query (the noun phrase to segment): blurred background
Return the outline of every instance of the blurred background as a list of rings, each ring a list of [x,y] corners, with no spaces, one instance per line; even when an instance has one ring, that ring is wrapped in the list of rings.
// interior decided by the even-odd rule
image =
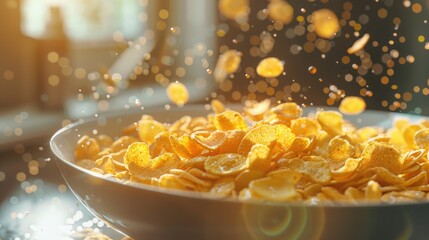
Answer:
[[[181,59],[189,55],[194,62],[213,62],[214,57],[213,52],[209,58],[206,51],[214,48],[214,29],[205,30],[209,25],[214,28],[216,13],[207,14],[202,12],[194,11],[194,7],[201,9],[216,9],[215,2],[183,1],[177,3],[171,1],[137,1],[109,0],[105,1],[29,0],[7,0],[1,2],[2,29],[0,61],[0,101],[2,134],[0,144],[10,142],[15,138],[20,141],[47,133],[81,117],[93,116],[98,113],[133,107],[144,107],[159,106],[169,103],[163,88],[170,82],[179,80],[186,83],[193,101],[201,100],[215,88],[208,78],[206,70],[202,66],[190,66]],[[169,8],[176,9],[174,14],[168,12]],[[192,18],[187,16],[192,12]]]
[[[11,146],[16,142],[39,136],[77,119],[108,111],[136,107],[164,106],[169,104],[164,88],[171,82],[178,81],[185,83],[191,93],[191,102],[208,103],[213,97],[229,102],[243,102],[249,99],[261,100],[267,98],[280,101],[295,101],[304,105],[337,105],[346,95],[359,95],[365,98],[370,109],[428,114],[428,107],[424,102],[429,93],[428,82],[428,1],[353,1],[325,0],[289,1],[294,9],[292,22],[282,25],[268,17],[267,10],[268,1],[250,1],[250,12],[245,23],[240,23],[219,13],[216,0],[205,1],[187,0],[175,1],[125,0],[75,0],[5,0],[1,2],[0,75],[0,144]],[[212,76],[217,57],[228,49],[237,49],[243,54],[239,70],[220,83],[215,83]],[[324,38],[315,34],[311,17],[313,12],[323,8],[331,9],[338,18],[340,29],[333,38]],[[276,56],[285,63],[285,73],[277,78],[265,79],[255,74],[255,67],[262,58]],[[365,34],[370,34],[370,39],[362,51],[348,55],[347,49]]]
[[[98,223],[74,198],[63,183],[47,146],[49,137],[58,129],[78,119],[130,108],[170,107],[165,88],[170,82],[178,81],[184,83],[190,92],[191,102],[207,104],[214,98],[227,102],[240,102],[270,98],[274,101],[294,101],[303,105],[337,106],[344,97],[350,95],[363,97],[370,109],[428,115],[429,73],[429,3],[424,0],[300,0],[288,1],[294,8],[292,22],[285,24],[274,21],[268,15],[267,6],[271,1],[250,0],[250,13],[242,22],[219,13],[217,0],[12,0],[0,0],[0,239],[24,238],[25,233],[37,232],[38,215],[30,213],[41,201],[48,206],[69,209],[61,224],[76,223],[92,226]],[[219,55],[229,49],[236,49],[242,53],[241,63],[236,73],[228,75],[224,81],[218,82],[213,81],[213,70]],[[338,18],[340,29],[332,38],[319,37],[314,31],[312,12],[324,8],[332,10]],[[256,74],[255,68],[261,59],[273,56],[284,62],[285,74],[278,77],[265,79]],[[363,34],[370,34],[370,39],[363,49],[354,53],[346,52]],[[66,206],[57,202],[64,199]],[[24,223],[31,215],[35,218]],[[72,218],[78,211],[80,217]]]

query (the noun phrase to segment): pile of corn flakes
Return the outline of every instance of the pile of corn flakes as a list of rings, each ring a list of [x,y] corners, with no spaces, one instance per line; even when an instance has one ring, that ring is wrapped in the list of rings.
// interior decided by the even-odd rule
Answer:
[[[426,201],[429,197],[429,186],[428,182],[429,164],[428,156],[429,144],[429,121],[423,119],[417,124],[405,119],[397,120],[389,130],[370,126],[358,128],[342,118],[342,113],[335,111],[320,111],[306,116],[302,116],[303,109],[294,102],[283,103],[272,107],[269,100],[258,102],[246,102],[242,113],[228,109],[218,100],[213,100],[211,105],[214,113],[199,117],[184,116],[171,124],[162,123],[147,115],[143,115],[140,120],[123,130],[123,136],[115,140],[105,134],[94,137],[82,136],[76,144],[75,155],[77,164],[98,173],[110,175],[126,183],[136,182],[168,188],[200,192],[216,198],[233,198],[241,200],[258,200],[276,202],[300,201],[312,204],[339,202],[361,203],[366,202],[381,202],[390,203],[407,201]],[[363,107],[359,99],[351,98],[339,109],[345,109],[344,114],[353,114],[351,108],[344,105],[350,104]],[[363,110],[357,107],[356,114]]]

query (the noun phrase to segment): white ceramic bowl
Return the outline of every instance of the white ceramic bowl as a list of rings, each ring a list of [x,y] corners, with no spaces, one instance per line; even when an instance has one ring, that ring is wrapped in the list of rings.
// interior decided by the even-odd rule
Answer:
[[[51,147],[64,178],[75,195],[92,213],[114,228],[137,240],[152,239],[256,239],[260,240],[273,239],[426,239],[429,234],[429,203],[417,203],[386,205],[381,204],[318,206],[312,206],[296,203],[268,203],[256,202],[246,203],[230,200],[218,200],[201,196],[197,193],[171,190],[147,185],[125,185],[115,180],[82,168],[74,164],[73,150],[80,134],[92,135],[94,131],[112,136],[120,136],[121,129],[140,118],[142,114],[150,114],[160,121],[172,122],[184,115],[197,116],[204,116],[209,112],[201,105],[192,105],[181,108],[173,108],[168,111],[161,109],[122,112],[70,125],[58,131],[51,139]],[[358,126],[374,125],[388,127],[395,117],[417,118],[410,115],[373,111],[367,112],[349,119]],[[314,108],[309,108],[305,111],[314,111]]]

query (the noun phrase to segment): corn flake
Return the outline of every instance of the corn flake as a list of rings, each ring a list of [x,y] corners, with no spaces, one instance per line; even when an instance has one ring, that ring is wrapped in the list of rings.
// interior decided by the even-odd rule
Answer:
[[[331,179],[331,175],[329,165],[326,160],[322,158],[314,156],[307,156],[301,159],[295,158],[297,159],[292,159],[289,163],[289,169],[296,171],[305,175],[313,181],[317,183],[328,183]]]
[[[321,9],[314,12],[313,12],[312,16],[314,28],[317,35],[323,38],[329,39],[333,38],[340,29],[340,26],[339,21],[336,15],[333,11],[330,10],[325,8],[326,9]]]
[[[137,173],[137,170],[142,169],[148,168],[150,165],[150,160],[151,158],[149,148],[147,144],[141,142],[137,142],[130,145],[127,150],[124,157],[124,162],[130,172],[136,170],[135,173]],[[132,168],[133,170],[129,169]]]
[[[211,197],[212,196],[218,198],[223,198],[227,197],[231,195],[235,189],[235,183],[234,178],[228,177],[217,180],[215,183],[214,183],[209,192]]]
[[[365,195],[365,199],[369,201],[379,201],[382,195],[381,191],[380,186],[376,181],[370,180],[368,183],[364,193]]]
[[[170,101],[179,106],[182,106],[186,104],[189,100],[189,94],[188,90],[185,85],[179,82],[173,82],[168,85],[166,90],[168,98],[170,99]]]
[[[415,132],[414,137],[414,141],[416,145],[420,148],[424,149],[429,150],[429,128],[424,128]]]
[[[305,117],[300,117],[302,118],[298,118],[291,121],[291,126],[292,132],[296,134],[297,136],[310,137],[314,137],[318,135],[320,131],[321,128],[319,124],[316,120]]]
[[[343,135],[343,119],[342,115],[338,112],[332,111],[319,111],[316,115],[317,120],[321,126],[323,130],[324,130],[329,134],[335,136],[339,135]]]
[[[341,102],[339,106],[339,111],[340,111],[344,114],[352,115],[356,115],[362,113],[366,108],[366,104],[363,98],[354,96],[346,96]]]
[[[216,99],[213,99],[211,102],[211,107],[215,114],[219,114],[225,111],[225,107],[223,103],[220,101]]]
[[[267,176],[275,178],[280,178],[295,185],[296,184],[301,180],[302,176],[302,174],[301,173],[294,171],[289,170],[291,169],[280,169],[278,170],[277,170],[270,172]]]
[[[85,135],[78,140],[75,150],[74,154],[76,159],[78,160],[87,159],[95,159],[100,151],[100,147],[96,139],[90,137],[86,135]]]
[[[301,198],[300,194],[296,190],[294,186],[291,182],[285,181],[285,179],[279,178],[269,177],[265,177],[267,178],[263,178],[251,181],[249,185],[249,189],[251,193],[271,201],[284,201],[297,200]]]
[[[302,137],[295,137],[295,138],[292,143],[287,150],[287,152],[292,152],[299,153],[304,151],[307,150],[311,142],[312,141],[308,138]]]
[[[198,144],[202,147],[208,150],[215,150],[219,148],[226,140],[227,136],[226,132],[222,131],[206,132],[208,131],[199,131],[191,134],[191,138]]]
[[[276,114],[280,119],[290,120],[295,119],[300,117],[302,113],[302,109],[300,106],[293,102],[286,102],[288,103],[283,103],[273,108],[272,107],[272,112]]]
[[[383,167],[395,174],[399,174],[402,168],[403,160],[401,157],[401,153],[399,149],[393,145],[387,143],[381,142],[370,142],[365,148],[362,153],[362,160],[360,164],[360,168],[364,169],[376,167]]]
[[[243,189],[248,187],[249,184],[252,180],[259,179],[265,176],[265,172],[256,170],[252,170],[246,169],[236,176],[235,181],[235,189],[239,191]]]
[[[180,165],[180,169],[197,169],[204,170],[204,164],[205,162],[208,158],[208,156],[198,156],[183,162],[181,166]]]
[[[269,17],[274,20],[286,24],[290,23],[293,19],[294,15],[293,7],[287,2],[282,0],[279,0],[275,1],[271,1],[268,5],[267,10],[268,8]]]
[[[422,126],[420,125],[414,124],[410,124],[403,128],[402,133],[404,139],[407,145],[410,149],[417,149],[418,147],[416,142],[415,141],[415,136],[418,131],[422,129]]]
[[[135,138],[137,137],[127,136],[123,136],[113,142],[112,147],[111,145],[112,152],[118,152],[124,149],[127,149],[129,145],[133,144],[131,143],[139,142],[139,139]]]
[[[162,175],[168,172],[170,169],[179,167],[181,162],[178,156],[172,153],[166,153],[159,156],[154,159],[151,159],[149,148],[147,144],[139,142],[140,143],[134,143],[129,146],[126,153],[125,152],[124,161],[126,168],[130,171],[131,175],[144,176],[144,178],[160,177]]]
[[[218,5],[219,10],[222,15],[237,22],[241,24],[247,22],[248,15],[250,11],[249,2],[249,0],[219,0]]]
[[[254,121],[259,121],[263,119],[265,114],[268,112],[271,102],[269,99],[266,99],[260,102],[259,102],[247,100],[245,103],[245,107],[243,109],[247,117]]]
[[[246,158],[238,154],[229,153],[227,154],[222,154],[214,156],[210,156],[205,160],[204,165],[205,170],[209,173],[221,176],[228,176],[235,175],[247,168]]]
[[[250,151],[247,156],[247,164],[249,169],[252,170],[258,170],[264,172],[268,171],[270,169],[271,165],[270,148],[264,145],[260,144],[256,144],[254,145],[253,145]]]
[[[159,134],[164,131],[166,131],[166,129],[163,124],[154,120],[144,119],[139,122],[138,133],[140,140],[149,144],[155,141],[155,137]]]
[[[226,132],[227,136],[227,138],[224,142],[220,147],[219,152],[222,153],[234,153],[238,151],[238,147],[244,136],[245,136],[246,132],[241,130],[230,130]]]
[[[331,170],[331,174],[333,179],[338,180],[348,179],[354,174],[355,174],[361,161],[361,159],[359,158],[350,158],[345,161],[344,165],[340,167],[341,168],[335,170]]]
[[[214,120],[214,124],[216,128],[216,129],[224,131],[231,130],[245,130],[247,129],[247,125],[243,116],[239,113],[235,111],[229,110],[228,110],[218,114],[216,114]]]
[[[113,139],[111,137],[104,134],[99,134],[101,135],[98,135],[96,139],[100,147],[105,148],[107,148],[111,146],[113,142]]]
[[[236,72],[239,67],[241,60],[242,53],[236,50],[229,50],[220,55],[220,56],[217,62],[214,72],[214,78],[217,82],[221,82],[225,80],[228,75]]]
[[[173,174],[164,174],[159,178],[158,183],[158,185],[162,187],[174,189],[186,190],[187,188],[180,182],[179,177]]]
[[[256,69],[257,74],[263,77],[268,78],[274,78],[279,76],[283,73],[284,69],[283,63],[277,58],[273,57],[269,57],[262,60],[258,65]]]
[[[350,54],[352,54],[357,52],[363,49],[369,40],[370,39],[370,35],[367,33],[362,36],[362,37],[355,41],[355,42],[351,47],[347,49],[347,53]]]
[[[257,144],[261,144],[266,146],[272,149],[277,142],[282,148],[287,149],[291,145],[295,137],[295,136],[287,126],[280,124],[276,125],[261,125],[254,128],[247,133],[243,138],[238,148],[238,153],[244,155],[245,155],[249,152],[253,145]]]
[[[328,158],[334,161],[343,161],[353,156],[354,151],[354,147],[351,145],[349,141],[341,137],[336,137],[332,138],[329,142],[328,149]]]

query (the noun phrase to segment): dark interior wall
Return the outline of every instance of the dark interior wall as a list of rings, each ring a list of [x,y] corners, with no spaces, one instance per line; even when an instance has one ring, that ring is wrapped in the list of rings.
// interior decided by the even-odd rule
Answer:
[[[411,1],[411,7],[405,7],[403,1],[397,0],[384,1],[364,0],[344,0],[312,1],[290,0],[288,2],[295,8],[295,17],[299,15],[306,17],[316,10],[323,8],[330,8],[341,20],[344,9],[344,4],[348,3],[353,6],[350,12],[351,16],[346,25],[342,27],[339,35],[330,41],[331,50],[325,54],[325,59],[321,58],[322,52],[317,49],[310,53],[302,51],[298,54],[292,54],[290,49],[293,44],[303,46],[307,41],[306,34],[292,38],[285,37],[285,31],[299,25],[296,19],[279,31],[271,31],[271,35],[276,34],[274,48],[267,56],[274,56],[284,60],[286,75],[278,78],[279,82],[278,89],[286,88],[294,82],[300,83],[302,92],[289,94],[293,100],[305,104],[326,105],[327,94],[323,93],[322,89],[333,85],[345,91],[347,95],[359,95],[362,88],[365,88],[373,92],[373,96],[364,97],[370,109],[389,110],[389,107],[382,107],[382,101],[388,101],[390,106],[394,101],[404,102],[404,93],[412,93],[412,101],[406,102],[407,109],[396,108],[396,111],[407,112],[420,112],[429,116],[429,95],[425,95],[422,90],[429,87],[428,83],[429,71],[429,52],[424,46],[429,40],[429,10],[428,1],[421,0]],[[263,57],[250,57],[249,53],[252,46],[248,41],[252,36],[261,34],[271,23],[270,19],[261,21],[257,16],[259,12],[267,6],[268,1],[250,1],[252,6],[249,21],[252,27],[249,31],[244,33],[232,21],[221,19],[221,21],[229,23],[230,29],[227,35],[220,39],[220,45],[225,45],[243,52],[242,67],[236,75],[245,76],[245,66],[255,67]],[[360,15],[366,15],[369,20],[367,24],[362,24],[361,35],[369,33],[371,37],[365,48],[365,52],[370,55],[373,64],[380,63],[383,67],[383,71],[379,74],[372,73],[370,68],[367,74],[361,75],[353,68],[352,63],[361,64],[360,57],[353,54],[347,54],[347,49],[359,38],[353,36],[355,30],[349,25],[350,19],[359,22]],[[399,64],[397,59],[393,59],[395,63],[393,67],[394,73],[391,77],[387,73],[388,68],[382,60],[383,56],[393,50],[397,50],[401,57],[413,56],[416,62],[411,63]],[[246,79],[238,77],[233,78],[234,90],[246,91],[251,82],[256,82],[262,79],[258,76]],[[363,87],[359,85],[355,78],[359,76],[364,78],[367,84]],[[386,9],[388,15],[384,18],[378,17],[379,9]],[[418,13],[413,12],[412,4],[420,4],[422,10]],[[342,56],[347,56],[351,59],[349,64],[341,64]],[[310,74],[307,69],[311,66],[317,67],[317,74]],[[343,78],[347,73],[354,76],[353,81],[348,82]],[[380,79],[384,76],[389,76],[389,84],[382,84]],[[268,97],[263,93],[257,93],[259,100]],[[400,19],[400,23],[395,29],[394,18]],[[417,40],[420,35],[426,38],[423,43]],[[243,39],[237,44],[233,44],[234,39]],[[401,44],[399,40],[401,36],[407,40]],[[231,93],[223,93],[227,99],[231,97]],[[372,45],[373,41],[379,42],[377,48]],[[413,92],[416,86],[420,88],[420,92]],[[396,90],[392,90],[393,85],[399,86]],[[395,94],[400,94],[401,98],[397,99]],[[388,51],[381,50],[384,45]],[[307,99],[301,98],[301,94],[305,95]],[[338,105],[340,101],[338,101],[333,105]],[[345,37],[347,34],[352,37]],[[307,22],[304,26],[308,26]],[[392,45],[389,41],[393,41]]]

